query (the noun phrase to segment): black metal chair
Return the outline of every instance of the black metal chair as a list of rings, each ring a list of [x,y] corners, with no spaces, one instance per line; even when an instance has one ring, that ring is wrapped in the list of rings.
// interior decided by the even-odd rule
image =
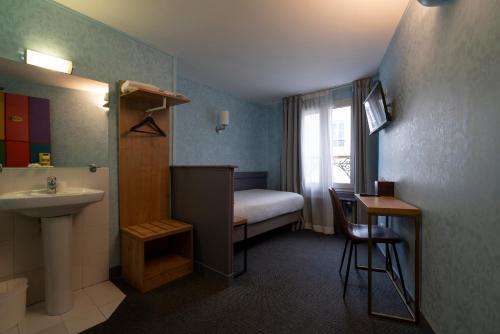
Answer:
[[[347,221],[344,212],[334,188],[329,188],[329,190],[334,212],[334,220],[337,226],[340,227],[344,234],[346,239],[339,270],[339,274],[341,274],[347,248],[350,241],[350,247],[345,279],[344,283],[343,298],[345,298],[347,284],[349,276],[353,246],[357,246],[359,244],[368,243],[368,225],[354,224]],[[379,272],[383,272],[390,270],[392,274],[392,265],[390,251],[388,246],[391,245],[396,260],[397,268],[405,299],[408,301],[405,286],[397,250],[395,244],[402,242],[403,240],[400,236],[389,228],[377,225],[372,225],[372,240],[373,244],[377,244],[381,243],[386,244],[386,269],[374,268],[371,270]],[[357,266],[357,250],[355,255],[356,269],[366,270],[367,266]]]

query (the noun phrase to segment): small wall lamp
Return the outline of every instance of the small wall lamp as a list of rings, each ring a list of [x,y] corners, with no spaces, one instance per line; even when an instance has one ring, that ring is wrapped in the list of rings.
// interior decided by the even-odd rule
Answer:
[[[229,124],[229,111],[222,111],[219,116],[219,125],[216,126],[216,131],[218,134],[224,130]]]
[[[55,71],[64,73],[71,74],[73,69],[73,64],[71,61],[60,58],[55,57],[41,53],[28,49],[26,49],[25,56],[25,60],[26,64],[36,66]]]

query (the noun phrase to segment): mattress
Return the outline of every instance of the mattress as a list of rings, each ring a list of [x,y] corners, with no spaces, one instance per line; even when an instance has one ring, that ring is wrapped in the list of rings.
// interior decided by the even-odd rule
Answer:
[[[237,216],[246,218],[249,224],[263,221],[275,217],[300,210],[303,208],[304,202],[303,197],[298,194],[290,192],[279,191],[259,189],[250,189],[252,190],[235,191],[234,196],[234,215]]]

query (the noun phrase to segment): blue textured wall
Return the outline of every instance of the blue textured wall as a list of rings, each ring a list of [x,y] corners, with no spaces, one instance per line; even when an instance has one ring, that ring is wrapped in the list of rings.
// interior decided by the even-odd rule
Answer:
[[[174,75],[174,61],[173,57],[115,30],[47,0],[0,0],[0,57],[19,62],[19,51],[28,48],[74,61],[74,74],[110,84],[112,102],[109,114],[108,142],[110,175],[110,225],[111,265],[119,265],[117,183],[117,130],[116,105],[113,100],[116,82],[121,79],[128,79],[151,83],[166,89],[173,89]],[[88,140],[85,131],[72,133],[81,142]]]
[[[500,252],[497,245],[500,234],[500,159],[498,147],[500,140],[500,113],[498,101],[500,94],[500,19],[500,2],[488,0],[453,0],[447,5],[437,8],[426,8],[412,1],[400,24],[380,67],[380,78],[394,100],[395,120],[391,126],[380,133],[379,175],[396,182],[396,194],[423,209],[422,288],[422,311],[437,333],[500,333],[500,318],[497,313],[500,306]],[[411,237],[412,224],[401,224],[401,234]]]
[[[269,171],[269,185],[273,188],[279,188],[279,165],[281,142],[281,109],[275,106],[264,106],[247,102],[210,87],[179,76],[177,83],[177,91],[189,97],[192,103],[177,107],[174,118],[175,130],[174,163],[179,165],[190,164],[230,164],[239,166],[238,171]],[[218,135],[215,131],[219,113],[227,109],[230,113],[230,126]]]

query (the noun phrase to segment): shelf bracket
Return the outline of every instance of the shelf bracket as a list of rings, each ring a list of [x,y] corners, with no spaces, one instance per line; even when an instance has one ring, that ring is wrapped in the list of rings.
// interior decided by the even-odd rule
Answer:
[[[163,97],[163,102],[162,106],[157,107],[148,109],[145,112],[151,115],[153,112],[167,109],[167,102],[165,97]]]

